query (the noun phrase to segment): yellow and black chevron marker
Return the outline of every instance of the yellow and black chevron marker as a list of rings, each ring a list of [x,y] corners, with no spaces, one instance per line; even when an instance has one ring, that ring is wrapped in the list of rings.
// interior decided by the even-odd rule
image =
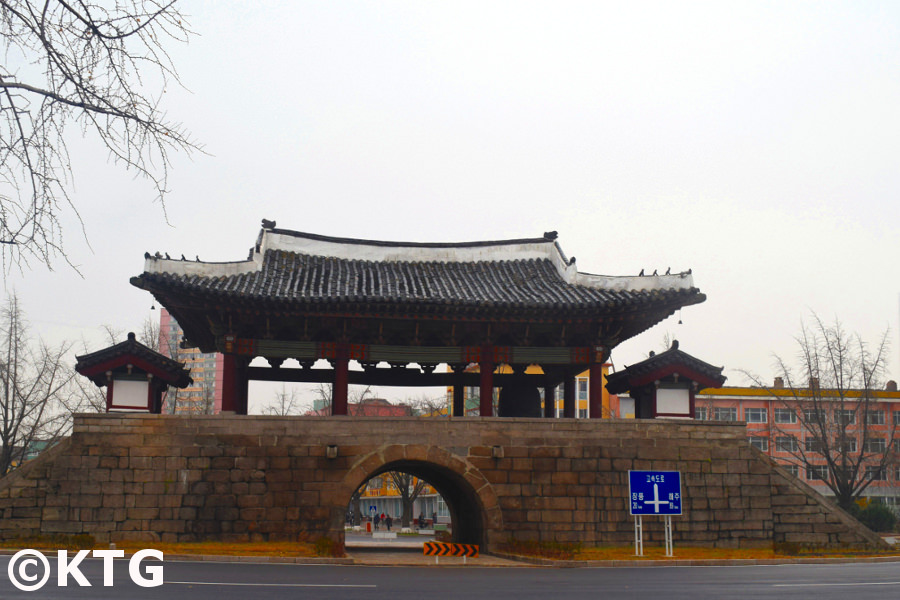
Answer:
[[[429,556],[446,556],[479,557],[479,546],[474,544],[459,544],[439,542],[425,542],[423,546],[424,555]]]

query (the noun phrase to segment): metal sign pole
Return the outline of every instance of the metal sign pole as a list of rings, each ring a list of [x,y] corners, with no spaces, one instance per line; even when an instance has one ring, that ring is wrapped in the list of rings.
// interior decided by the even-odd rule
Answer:
[[[665,539],[666,557],[673,557],[673,543],[672,526],[671,515],[667,515],[664,517],[665,535]]]
[[[642,522],[642,515],[635,515],[635,556],[643,556]]]

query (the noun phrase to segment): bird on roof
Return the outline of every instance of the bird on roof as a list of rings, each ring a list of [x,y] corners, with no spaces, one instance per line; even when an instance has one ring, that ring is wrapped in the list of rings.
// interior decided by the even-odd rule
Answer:
[[[263,218],[262,221],[262,228],[265,229],[274,229],[276,226],[276,221]]]
[[[154,256],[156,259],[160,259],[162,256],[160,252],[158,251],[157,251]]]
[[[187,260],[184,255],[185,254],[181,254],[181,261],[185,261]]]
[[[665,275],[670,275],[671,271],[671,269],[672,268],[668,267],[665,273]]]
[[[195,260],[195,262],[201,262],[199,258],[199,255],[196,255]]]
[[[576,261],[576,259],[573,255],[569,261],[569,265],[574,265]]]
[[[145,250],[144,257],[145,259],[149,259],[152,258],[152,257],[149,252],[146,252]]]
[[[654,276],[658,276],[658,270],[655,269],[652,275]]]
[[[644,275],[644,269],[642,268],[638,276],[641,277],[645,276]]]
[[[544,232],[543,237],[548,240],[556,240],[558,236],[558,232],[556,231],[551,231],[547,232]]]
[[[167,253],[165,253],[165,257],[167,260],[171,260],[171,258],[169,254]]]

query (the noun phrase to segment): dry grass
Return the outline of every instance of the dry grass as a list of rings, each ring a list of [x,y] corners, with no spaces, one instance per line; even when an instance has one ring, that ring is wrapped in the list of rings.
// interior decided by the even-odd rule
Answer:
[[[770,559],[780,557],[771,549],[735,549],[713,548],[687,547],[680,548],[676,546],[673,550],[674,557],[666,557],[664,547],[649,546],[645,545],[643,557],[634,556],[634,546],[624,547],[612,547],[584,548],[577,552],[574,558],[578,560],[698,560],[745,559]]]
[[[644,556],[635,556],[633,545],[612,547],[585,547],[573,544],[561,544],[511,541],[501,547],[501,551],[517,555],[560,560],[632,560],[636,561],[651,560],[756,560],[813,557],[900,556],[900,549],[893,551],[877,551],[853,550],[839,551],[797,547],[775,549],[771,548],[743,548],[673,547],[673,557],[666,557],[664,547],[655,545],[644,545]]]
[[[315,543],[298,541],[292,542],[246,542],[236,543],[214,542],[171,543],[136,541],[122,541],[116,543],[116,548],[123,550],[128,554],[146,548],[150,548],[161,551],[165,554],[184,555],[217,555],[275,557],[302,557],[335,556],[335,550],[329,540],[323,538]],[[73,552],[82,549],[108,548],[108,544],[97,544],[91,536],[40,536],[18,538],[0,541],[0,548],[15,549],[29,548],[50,551],[65,549]]]
[[[217,555],[275,557],[302,557],[331,556],[331,553],[319,553],[315,544],[306,542],[247,542],[235,543],[213,542],[175,543],[122,541],[117,543],[116,547],[129,553],[145,548],[151,548],[161,551],[165,554],[184,555]]]

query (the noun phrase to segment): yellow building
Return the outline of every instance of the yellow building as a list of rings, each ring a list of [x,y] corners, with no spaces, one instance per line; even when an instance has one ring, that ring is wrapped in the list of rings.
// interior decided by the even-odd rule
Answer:
[[[589,418],[589,402],[590,382],[589,371],[586,370],[575,377],[576,418]],[[602,389],[603,418],[619,416],[615,399],[606,390],[606,376],[609,371],[610,364],[603,364],[602,369],[603,374]],[[467,415],[477,414],[479,410],[479,387],[472,386],[465,389],[465,407]],[[564,413],[563,384],[556,388],[556,406],[555,417],[562,418]],[[530,364],[524,372],[528,375],[541,375],[544,371],[538,366]],[[513,374],[510,365],[501,365],[495,370],[495,374]],[[494,414],[498,414],[499,388],[494,388]],[[447,387],[447,406],[451,406],[453,395],[453,387]],[[477,365],[472,365],[466,372],[477,373],[479,369]],[[542,407],[544,403],[544,389],[539,389]],[[446,407],[440,414],[447,415]],[[632,409],[630,416],[635,416]]]

